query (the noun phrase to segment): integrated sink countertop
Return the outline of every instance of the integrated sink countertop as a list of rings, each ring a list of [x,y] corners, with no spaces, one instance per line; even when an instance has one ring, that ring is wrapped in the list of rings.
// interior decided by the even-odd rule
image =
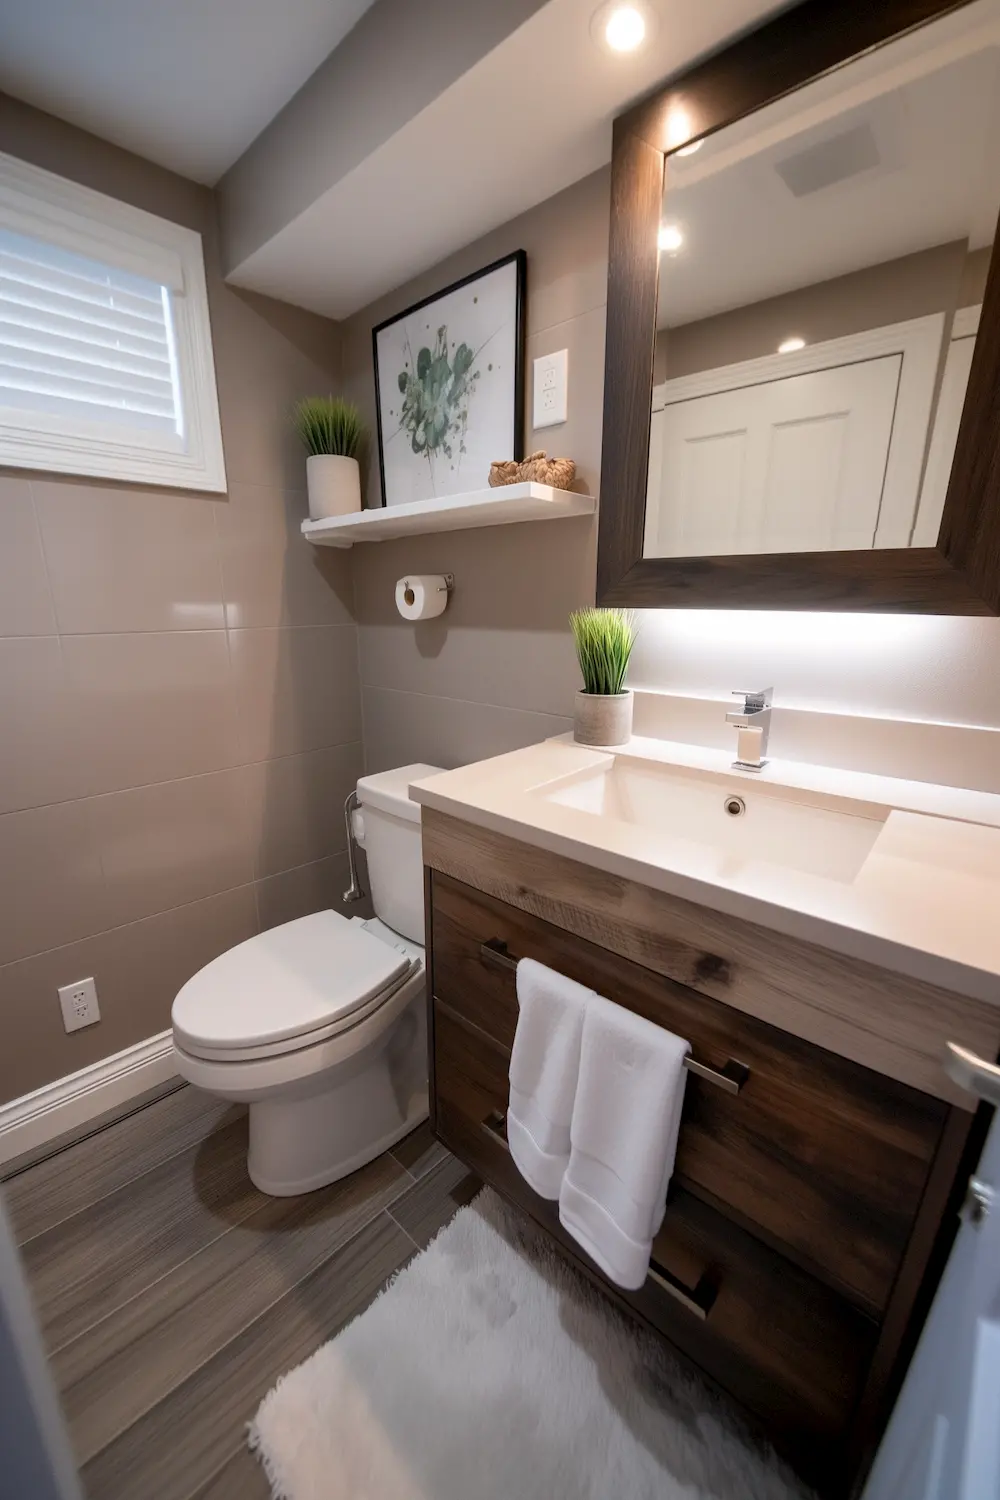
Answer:
[[[759,774],[734,770],[726,753],[685,744],[638,738],[615,750],[589,749],[566,736],[416,782],[410,794],[428,807],[654,888],[1000,1006],[1000,796],[772,759]]]

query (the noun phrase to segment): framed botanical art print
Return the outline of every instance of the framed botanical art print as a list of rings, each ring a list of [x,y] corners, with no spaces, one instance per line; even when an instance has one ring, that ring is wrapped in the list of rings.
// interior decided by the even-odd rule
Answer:
[[[526,254],[521,249],[429,297],[372,329],[383,505],[392,506],[486,488],[492,461],[523,456],[524,370]]]

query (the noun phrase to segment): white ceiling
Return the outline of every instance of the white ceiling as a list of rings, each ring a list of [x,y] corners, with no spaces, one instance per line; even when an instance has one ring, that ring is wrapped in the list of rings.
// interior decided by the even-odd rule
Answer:
[[[369,8],[374,0],[2,0],[0,7],[0,89],[197,181],[214,184]]]
[[[991,243],[1000,210],[1000,162],[994,146],[1000,132],[1000,0],[980,0],[973,6],[862,59],[712,138],[695,155],[669,160],[662,217],[684,233],[683,248],[661,260],[660,326],[678,326],[941,244],[966,239],[973,250]],[[796,198],[777,170],[790,159],[859,127],[870,133],[880,159],[877,165]]]
[[[612,56],[596,45],[589,30],[596,0],[550,0],[364,160],[230,270],[230,281],[337,318],[346,317],[451,253],[599,168],[610,159],[613,117],[663,79],[788,3],[780,0],[650,0],[660,21],[647,45],[630,56]]]

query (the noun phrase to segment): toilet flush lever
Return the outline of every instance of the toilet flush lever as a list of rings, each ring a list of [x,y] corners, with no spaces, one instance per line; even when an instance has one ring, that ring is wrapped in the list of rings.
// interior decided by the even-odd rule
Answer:
[[[352,814],[361,807],[356,790],[352,790],[346,799],[344,808],[347,842],[347,849],[351,882],[349,889],[343,893],[342,901],[346,904],[362,899],[365,894],[358,878],[356,860],[356,851],[357,845]]]

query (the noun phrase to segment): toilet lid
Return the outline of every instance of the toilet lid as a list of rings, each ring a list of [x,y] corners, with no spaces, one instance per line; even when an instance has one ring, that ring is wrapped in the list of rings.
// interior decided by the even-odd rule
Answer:
[[[182,1048],[238,1051],[262,1047],[311,1034],[351,1015],[387,990],[392,990],[411,965],[408,956],[365,931],[363,927],[328,910],[303,917],[248,939],[210,962],[185,984],[173,1002],[172,1017],[175,1039]]]

